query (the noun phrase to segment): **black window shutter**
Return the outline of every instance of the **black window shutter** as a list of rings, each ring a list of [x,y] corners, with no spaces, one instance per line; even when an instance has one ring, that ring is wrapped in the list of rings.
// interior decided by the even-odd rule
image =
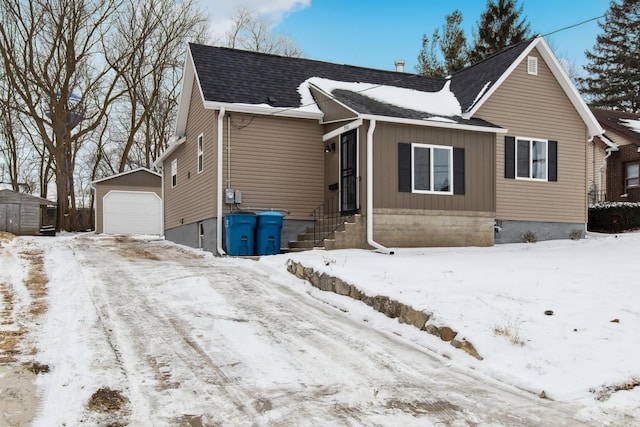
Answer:
[[[515,179],[515,137],[511,136],[505,136],[505,178],[511,179]]]
[[[548,181],[552,181],[554,182],[558,180],[557,177],[557,141],[548,140],[548,155],[549,159],[548,168]]]
[[[412,170],[411,163],[411,144],[405,143],[398,143],[398,192],[412,192],[411,183],[411,174]]]
[[[465,195],[465,150],[462,148],[457,148],[453,147],[453,179],[454,183],[453,188],[453,193],[456,195]]]

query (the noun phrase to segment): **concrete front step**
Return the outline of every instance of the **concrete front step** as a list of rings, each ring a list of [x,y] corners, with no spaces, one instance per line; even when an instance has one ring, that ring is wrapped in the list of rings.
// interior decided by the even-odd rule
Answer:
[[[314,241],[310,240],[306,241],[302,241],[298,240],[296,241],[290,241],[289,244],[289,248],[291,249],[295,248],[306,249],[312,249],[314,246]]]

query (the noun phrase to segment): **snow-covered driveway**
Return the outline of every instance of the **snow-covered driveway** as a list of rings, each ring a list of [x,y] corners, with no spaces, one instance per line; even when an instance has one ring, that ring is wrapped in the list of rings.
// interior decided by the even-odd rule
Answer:
[[[36,336],[40,362],[51,366],[51,373],[38,375],[37,383],[43,399],[35,425],[64,425],[120,423],[133,426],[268,425],[436,425],[456,426],[479,425],[586,425],[575,419],[579,405],[551,402],[446,365],[406,336],[413,333],[406,324],[406,335],[389,332],[374,326],[380,322],[398,322],[383,317],[371,322],[314,298],[301,287],[292,286],[277,272],[250,260],[216,258],[163,242],[89,235],[71,238],[37,239],[29,243],[43,247],[48,278],[50,307]],[[115,412],[92,412],[86,405],[94,391],[104,387],[120,391],[129,402]]]

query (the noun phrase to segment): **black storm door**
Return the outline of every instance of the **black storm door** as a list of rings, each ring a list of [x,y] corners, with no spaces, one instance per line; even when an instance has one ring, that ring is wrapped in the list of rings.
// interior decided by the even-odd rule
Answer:
[[[356,129],[341,135],[340,144],[341,168],[340,166],[341,192],[341,213],[344,215],[349,215],[357,212],[357,152]]]

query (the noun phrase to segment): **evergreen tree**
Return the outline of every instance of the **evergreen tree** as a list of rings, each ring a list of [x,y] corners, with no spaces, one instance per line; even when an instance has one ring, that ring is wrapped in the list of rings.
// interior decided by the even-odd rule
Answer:
[[[422,47],[418,57],[418,64],[415,70],[420,74],[429,76],[442,77],[449,75],[465,67],[468,62],[467,40],[461,25],[463,19],[460,11],[456,10],[446,17],[446,22],[442,29],[442,37],[438,28],[433,33],[431,40],[423,34]]]
[[[470,62],[478,62],[506,47],[527,39],[530,35],[530,27],[525,18],[521,18],[523,7],[516,8],[517,0],[488,0],[486,10],[481,14],[481,18],[476,32],[474,35],[474,45],[469,54]]]
[[[589,73],[588,77],[579,79],[580,88],[584,94],[589,95],[592,105],[635,112],[640,112],[640,0],[611,0],[609,9],[605,15],[605,23],[598,22],[603,33],[597,36],[596,43],[592,50],[587,50],[586,55],[589,62],[584,68]]]

